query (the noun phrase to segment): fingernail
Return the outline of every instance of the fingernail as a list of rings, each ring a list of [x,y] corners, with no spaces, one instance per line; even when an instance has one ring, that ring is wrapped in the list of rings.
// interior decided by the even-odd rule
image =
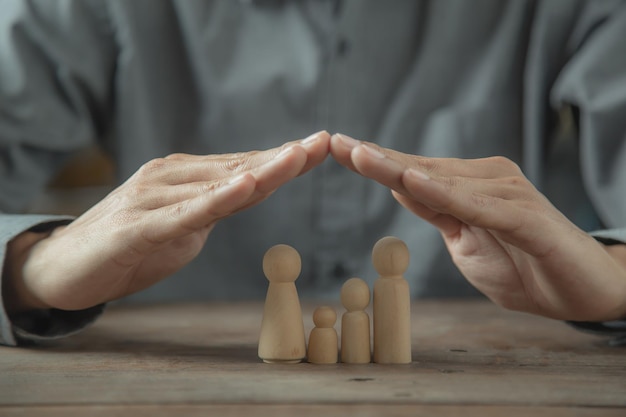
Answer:
[[[246,174],[241,174],[228,180],[212,190],[212,194],[222,194],[226,193],[227,194],[238,188],[245,180]]]
[[[422,171],[412,168],[410,168],[407,173],[417,179],[422,180],[430,180],[430,176],[429,176],[425,173]]]
[[[371,147],[367,145],[362,145],[363,149],[369,154],[374,157],[380,159],[384,159],[385,157],[386,156],[382,153]]]
[[[307,145],[311,144],[315,142],[319,139],[319,136],[320,132],[316,132],[318,133],[315,133],[302,140],[301,140],[300,144],[303,145]]]
[[[291,146],[289,146],[281,150],[278,154],[274,156],[272,160],[276,160],[280,159],[284,157],[292,151],[292,149],[293,145]]]
[[[245,178],[247,174],[241,174],[231,179],[224,185],[228,186],[235,185],[242,182]]]
[[[336,135],[340,140],[343,145],[351,149],[359,145],[360,143],[359,141],[348,136],[338,133]]]

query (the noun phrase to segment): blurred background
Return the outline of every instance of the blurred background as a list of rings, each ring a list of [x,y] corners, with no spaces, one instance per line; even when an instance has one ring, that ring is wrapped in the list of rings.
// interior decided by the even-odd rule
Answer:
[[[95,146],[76,154],[50,183],[42,194],[32,203],[26,212],[36,214],[49,214],[80,215],[104,197],[114,188],[115,178],[113,161],[99,148]]]

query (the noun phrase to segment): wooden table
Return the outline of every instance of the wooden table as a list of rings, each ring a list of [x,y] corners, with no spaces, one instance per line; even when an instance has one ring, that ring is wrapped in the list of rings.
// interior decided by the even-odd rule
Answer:
[[[605,339],[577,332],[563,323],[503,310],[484,301],[430,301],[413,304],[413,363],[409,365],[316,365],[305,363],[294,365],[263,364],[256,356],[257,341],[262,309],[261,303],[195,304],[124,307],[111,307],[96,324],[79,335],[29,348],[0,348],[0,416],[66,416],[74,414],[104,416],[219,415],[223,416],[258,415],[284,416],[335,415],[439,416],[468,415],[493,416],[577,416],[600,415],[626,416],[626,349],[607,346]],[[305,326],[310,329],[313,304],[304,307]]]

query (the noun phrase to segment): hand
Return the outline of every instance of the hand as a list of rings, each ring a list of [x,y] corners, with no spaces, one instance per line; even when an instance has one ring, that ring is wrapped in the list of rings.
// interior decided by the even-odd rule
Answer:
[[[13,243],[11,263],[7,268],[9,279],[6,304],[14,311],[38,308],[83,309],[139,291],[170,275],[188,263],[199,253],[216,222],[262,201],[283,184],[321,163],[328,154],[330,136],[324,131],[304,140],[288,143],[278,148],[262,151],[222,155],[198,156],[177,154],[148,162],[121,186],[69,225],[57,229],[45,239],[39,239],[28,233]]]
[[[371,178],[390,188],[394,197],[406,208],[438,228],[457,267],[472,284],[496,303],[505,307],[558,319],[596,321],[626,318],[626,252],[623,245],[607,248],[574,225],[561,213],[526,179],[517,165],[504,157],[469,160],[446,158],[429,158],[405,154],[366,143],[338,134],[331,138],[331,153],[339,163],[366,177]]]

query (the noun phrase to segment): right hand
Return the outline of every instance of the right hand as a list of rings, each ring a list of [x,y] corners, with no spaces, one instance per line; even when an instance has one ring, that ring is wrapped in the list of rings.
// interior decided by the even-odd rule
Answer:
[[[467,280],[497,304],[507,308],[561,320],[602,321],[621,319],[626,316],[626,245],[605,246],[576,226],[551,204],[524,175],[517,163],[502,157],[474,159],[434,158],[400,152],[338,134],[331,139],[331,154],[342,165],[391,189],[393,197],[403,206],[439,230],[453,261]]]
[[[10,312],[42,308],[77,310],[87,308],[131,294],[148,287],[177,271],[193,259],[201,250],[211,230],[219,220],[261,202],[283,184],[321,163],[329,152],[329,134],[323,131],[301,141],[291,142],[271,150],[221,155],[198,156],[177,154],[148,162],[123,184],[69,225],[55,229],[48,237],[38,240],[33,233],[26,232],[10,242],[5,263],[4,304]]]

